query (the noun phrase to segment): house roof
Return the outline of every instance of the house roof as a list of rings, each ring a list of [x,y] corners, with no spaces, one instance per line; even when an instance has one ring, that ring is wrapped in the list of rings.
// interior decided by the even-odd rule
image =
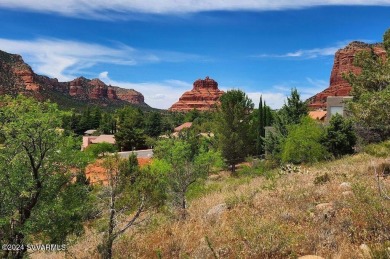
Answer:
[[[94,144],[106,142],[111,144],[115,144],[116,143],[114,135],[101,135],[96,138],[92,140],[91,139],[91,143],[95,143]]]
[[[192,122],[187,122],[179,126],[174,129],[175,132],[179,132],[184,129],[186,128],[190,128],[192,126]]]
[[[315,111],[311,111],[310,110],[309,115],[312,119],[319,120],[324,120],[327,114],[327,111],[319,110]]]

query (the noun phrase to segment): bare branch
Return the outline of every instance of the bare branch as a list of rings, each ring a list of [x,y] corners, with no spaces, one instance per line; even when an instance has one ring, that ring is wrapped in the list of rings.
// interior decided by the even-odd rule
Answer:
[[[142,212],[144,207],[145,198],[143,196],[140,204],[136,213],[131,220],[127,223],[125,227],[117,232],[114,236],[115,239],[117,237],[126,231],[127,229],[133,225]]]

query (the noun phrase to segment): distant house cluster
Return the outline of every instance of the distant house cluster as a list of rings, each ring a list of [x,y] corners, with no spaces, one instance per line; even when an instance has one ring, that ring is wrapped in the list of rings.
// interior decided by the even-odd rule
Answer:
[[[186,122],[180,125],[175,128],[173,133],[169,135],[164,135],[158,136],[161,138],[168,138],[172,137],[174,138],[178,138],[181,133],[184,130],[191,128],[193,123],[191,122]],[[214,137],[214,135],[212,132],[209,132],[205,133],[199,133],[198,136],[206,137],[207,138]]]

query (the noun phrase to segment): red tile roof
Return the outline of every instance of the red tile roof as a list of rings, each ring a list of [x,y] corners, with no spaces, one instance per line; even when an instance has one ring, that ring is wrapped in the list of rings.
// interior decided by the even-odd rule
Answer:
[[[312,119],[319,120],[324,120],[327,114],[327,112],[322,110],[319,110],[315,111],[311,111],[310,110],[309,115]]]
[[[192,126],[192,122],[187,122],[179,126],[174,129],[175,132],[179,132],[184,129],[186,128],[190,128]]]

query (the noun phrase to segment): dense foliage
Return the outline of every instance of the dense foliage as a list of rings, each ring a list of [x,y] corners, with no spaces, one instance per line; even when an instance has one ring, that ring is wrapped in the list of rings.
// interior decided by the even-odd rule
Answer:
[[[83,229],[81,224],[87,212],[88,188],[82,183],[73,181],[77,174],[82,174],[87,161],[80,151],[80,143],[75,142],[72,136],[67,136],[59,129],[61,122],[58,115],[61,114],[56,105],[49,103],[40,103],[32,99],[19,96],[15,99],[4,97],[0,101],[3,105],[0,109],[0,132],[5,137],[4,146],[0,151],[0,243],[4,244],[8,243],[18,245],[24,245],[24,249],[17,251],[2,251],[4,258],[22,258],[26,250],[26,243],[39,240],[46,243],[55,243],[64,244],[68,235],[73,233],[80,234]]]
[[[312,119],[308,117],[304,117],[299,124],[290,125],[288,130],[289,132],[283,146],[282,157],[282,162],[287,163],[292,163],[296,164],[303,163],[311,163],[323,160],[328,157],[328,153],[325,147],[321,143],[321,139],[323,138],[324,130],[317,122]]]
[[[265,141],[265,151],[269,158],[278,161],[282,161],[282,154],[284,145],[286,138],[289,133],[288,129],[293,125],[299,124],[304,117],[307,116],[308,112],[307,104],[301,100],[297,89],[291,89],[291,95],[287,98],[287,102],[283,106],[278,112],[274,114],[273,119],[273,123],[272,125],[273,129],[266,134]]]
[[[343,155],[350,154],[354,153],[354,147],[357,140],[355,132],[353,126],[351,119],[344,119],[341,115],[337,114],[330,119],[330,121],[325,131],[325,134],[323,138],[323,142],[326,147],[328,151],[336,157],[339,157]]]
[[[244,160],[244,159],[249,153],[250,148],[253,147],[254,140],[250,136],[250,131],[251,115],[254,105],[253,103],[243,91],[239,90],[230,90],[220,97],[221,104],[217,115],[216,124],[216,132],[219,143],[219,147],[223,156],[231,167],[234,173],[236,164]]]
[[[374,140],[382,140],[390,137],[390,60],[389,58],[378,56],[372,48],[371,51],[362,51],[357,54],[354,61],[354,65],[361,68],[361,73],[357,74],[349,73],[346,78],[352,87],[353,100],[350,104],[351,111],[358,126],[367,130],[361,131],[363,139]],[[390,29],[384,33],[384,46],[388,57],[390,56]]]

